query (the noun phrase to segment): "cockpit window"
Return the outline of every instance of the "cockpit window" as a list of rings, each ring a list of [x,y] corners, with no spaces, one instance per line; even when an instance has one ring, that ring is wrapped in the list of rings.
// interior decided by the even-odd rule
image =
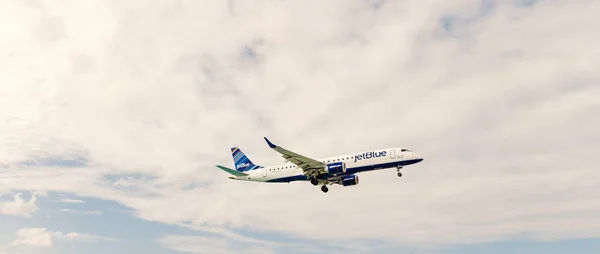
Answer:
[[[401,149],[401,152],[408,152],[411,150],[405,149]]]

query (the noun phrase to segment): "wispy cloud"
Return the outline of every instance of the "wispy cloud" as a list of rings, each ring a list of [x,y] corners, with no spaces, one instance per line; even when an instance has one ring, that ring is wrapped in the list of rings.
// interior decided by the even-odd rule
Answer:
[[[63,208],[64,209],[60,209],[60,211],[70,213],[80,214],[78,213],[93,215],[100,215],[104,212],[98,210],[84,211],[75,210]]]
[[[62,239],[66,239],[74,241],[78,241],[89,242],[94,243],[102,241],[117,241],[116,239],[99,236],[89,234],[85,234],[73,232],[67,233],[65,234],[60,232],[56,232],[52,234],[54,234],[56,238]]]
[[[225,238],[241,242],[260,245],[265,246],[269,246],[271,247],[278,244],[276,242],[263,240],[245,236],[238,233],[233,232],[232,230],[217,226],[211,226],[192,224],[183,223],[178,225],[180,226],[198,231],[203,231],[201,232],[209,233]]]
[[[261,247],[257,246],[247,249],[239,249],[234,245],[233,245],[225,238],[214,237],[196,236],[172,235],[163,237],[159,241],[159,243],[171,249],[183,252],[192,253],[220,253],[224,254],[241,253],[275,253],[271,250],[268,250],[266,246]]]
[[[23,228],[16,232],[16,239],[10,244],[14,246],[21,245],[26,245],[44,247],[49,247],[53,246],[54,242],[57,241],[67,240],[72,241],[93,242],[93,243],[101,241],[115,241],[115,239],[103,237],[87,234],[83,234],[74,232],[66,233],[50,231],[46,228]]]
[[[66,198],[64,198],[59,200],[56,202],[69,203],[86,203],[82,200],[74,199]]]

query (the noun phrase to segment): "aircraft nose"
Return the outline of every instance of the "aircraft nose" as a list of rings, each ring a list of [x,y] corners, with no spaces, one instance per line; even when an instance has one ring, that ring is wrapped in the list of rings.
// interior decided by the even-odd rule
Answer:
[[[415,159],[417,163],[423,161],[424,159],[423,157],[418,154],[415,153],[415,155],[414,153]]]

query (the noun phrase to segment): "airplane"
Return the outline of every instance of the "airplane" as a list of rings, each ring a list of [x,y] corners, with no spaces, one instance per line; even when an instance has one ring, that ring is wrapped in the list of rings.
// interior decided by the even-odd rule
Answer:
[[[269,147],[281,154],[281,156],[288,161],[282,164],[265,167],[253,163],[242,151],[239,147],[232,147],[231,152],[236,170],[219,165],[215,165],[220,169],[232,175],[229,179],[258,182],[279,183],[287,183],[295,181],[310,181],[314,186],[321,185],[321,190],[325,193],[329,192],[327,185],[338,184],[344,186],[353,186],[359,183],[358,173],[362,172],[392,168],[397,168],[397,174],[399,178],[403,174],[399,171],[405,166],[415,164],[421,162],[423,158],[409,149],[403,148],[391,148],[367,151],[319,159],[315,159],[304,156],[274,144],[268,139],[264,137]]]

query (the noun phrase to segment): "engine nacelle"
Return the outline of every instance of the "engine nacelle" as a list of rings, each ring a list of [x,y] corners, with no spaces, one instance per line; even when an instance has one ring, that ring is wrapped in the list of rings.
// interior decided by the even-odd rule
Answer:
[[[357,175],[350,175],[342,178],[341,181],[343,186],[350,186],[357,185],[359,183],[359,179]]]
[[[344,162],[334,162],[336,163],[331,163],[326,166],[325,168],[325,172],[329,174],[336,174],[345,173],[346,171],[346,166]]]

